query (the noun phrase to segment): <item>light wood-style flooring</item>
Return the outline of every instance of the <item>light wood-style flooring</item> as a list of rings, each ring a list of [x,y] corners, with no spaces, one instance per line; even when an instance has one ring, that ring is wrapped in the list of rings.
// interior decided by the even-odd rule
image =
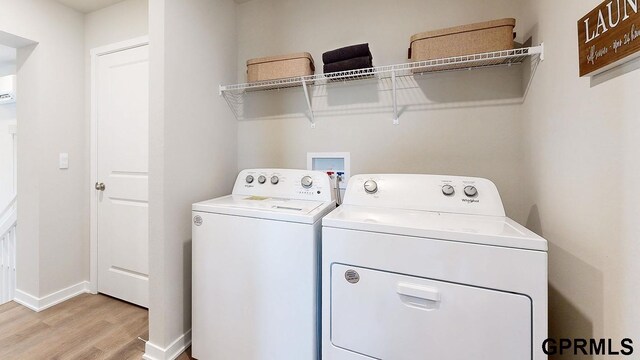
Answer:
[[[148,310],[102,295],[83,294],[39,313],[34,312],[14,302],[0,305],[0,359],[58,360],[75,359],[79,360],[102,359],[118,360],[141,359],[144,352],[144,342],[137,338],[148,339]],[[177,359],[181,360],[191,360],[188,350]]]

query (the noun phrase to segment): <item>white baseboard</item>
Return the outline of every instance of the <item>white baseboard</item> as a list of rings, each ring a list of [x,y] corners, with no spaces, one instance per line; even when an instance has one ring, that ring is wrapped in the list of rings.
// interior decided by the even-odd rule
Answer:
[[[77,296],[89,292],[89,282],[85,281],[40,298],[36,297],[16,288],[14,301],[34,311],[39,312]]]
[[[158,346],[151,343],[150,341],[146,343],[145,349],[145,353],[143,356],[143,360],[174,360],[180,355],[190,346],[191,342],[191,330],[189,330],[184,334],[182,335],[174,341],[166,348],[162,348]]]

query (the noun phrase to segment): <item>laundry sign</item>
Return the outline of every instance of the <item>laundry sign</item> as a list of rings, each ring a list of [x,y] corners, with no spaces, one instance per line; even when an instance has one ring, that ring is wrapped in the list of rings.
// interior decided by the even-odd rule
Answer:
[[[640,27],[639,0],[607,0],[578,21],[578,27],[580,76],[593,75],[602,72],[634,58],[640,56]]]

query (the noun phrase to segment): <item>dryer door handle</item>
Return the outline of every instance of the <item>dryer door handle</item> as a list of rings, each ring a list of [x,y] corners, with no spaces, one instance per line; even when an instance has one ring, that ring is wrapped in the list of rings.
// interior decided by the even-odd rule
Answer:
[[[397,286],[397,293],[402,296],[427,300],[433,302],[440,302],[441,298],[441,295],[437,288],[429,287],[421,285],[405,283],[399,283]]]

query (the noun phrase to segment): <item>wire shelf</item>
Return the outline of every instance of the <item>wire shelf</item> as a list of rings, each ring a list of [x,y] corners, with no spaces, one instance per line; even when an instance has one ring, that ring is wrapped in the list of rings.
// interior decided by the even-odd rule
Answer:
[[[396,78],[428,73],[433,73],[468,70],[500,66],[509,66],[522,63],[529,57],[535,64],[544,59],[544,46],[542,44],[537,46],[477,54],[430,60],[392,65],[380,66],[364,69],[318,74],[306,76],[228,85],[221,85],[218,92],[224,96],[237,118],[238,114],[234,108],[238,103],[237,96],[250,92],[283,89],[297,87],[302,87],[306,96],[312,124],[314,126],[313,112],[308,87],[313,86],[326,86],[336,83],[373,78],[382,79],[391,78],[394,84],[394,94]],[[396,104],[394,99],[394,124],[397,124],[397,117]]]

